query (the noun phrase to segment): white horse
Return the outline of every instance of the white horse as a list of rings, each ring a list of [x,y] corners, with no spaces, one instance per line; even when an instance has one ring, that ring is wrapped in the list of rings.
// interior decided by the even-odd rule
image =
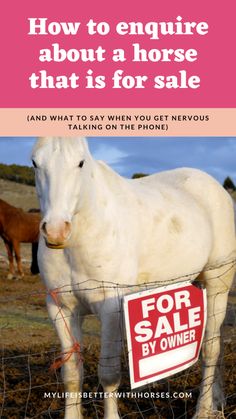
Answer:
[[[122,335],[121,324],[121,296],[144,284],[163,283],[199,279],[206,286],[208,310],[205,336],[202,349],[203,375],[195,418],[213,417],[216,406],[217,389],[214,385],[216,365],[220,350],[220,328],[225,316],[228,292],[234,276],[234,261],[236,253],[233,203],[228,194],[212,177],[198,170],[186,168],[173,170],[134,180],[124,179],[105,164],[92,158],[85,140],[80,138],[40,138],[33,149],[32,158],[35,169],[37,190],[43,215],[39,253],[40,271],[48,290],[58,290],[57,297],[49,291],[47,302],[49,314],[57,329],[65,359],[63,374],[65,390],[69,392],[80,392],[83,378],[82,363],[77,361],[75,341],[81,342],[81,323],[85,314],[94,313],[101,321],[101,352],[99,366],[99,378],[105,392],[115,392],[120,385],[120,359]],[[81,402],[79,398],[66,400],[65,419],[82,419]],[[109,397],[104,400],[104,418],[109,419],[119,419],[116,397]]]

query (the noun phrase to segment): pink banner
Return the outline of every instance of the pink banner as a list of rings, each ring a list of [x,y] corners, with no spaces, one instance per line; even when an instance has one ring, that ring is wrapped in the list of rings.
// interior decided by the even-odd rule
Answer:
[[[90,3],[71,0],[56,3],[43,0],[36,2],[26,0],[22,2],[7,2],[2,10],[0,30],[2,43],[2,62],[0,86],[1,92],[0,107],[57,107],[110,108],[134,107],[144,108],[173,107],[178,108],[189,107],[200,108],[235,107],[235,55],[232,50],[235,24],[233,10],[233,0],[228,1],[225,7],[201,0],[195,3],[186,0],[161,2],[154,0],[142,2],[129,2],[122,0],[114,3],[106,0]]]

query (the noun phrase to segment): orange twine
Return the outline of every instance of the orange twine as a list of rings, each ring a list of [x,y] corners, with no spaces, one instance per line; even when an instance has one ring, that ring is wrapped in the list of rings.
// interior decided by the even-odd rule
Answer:
[[[66,352],[62,352],[60,356],[53,363],[50,368],[51,371],[59,368],[67,362],[71,357],[74,352],[78,355],[78,362],[82,362],[83,360],[82,356],[81,355],[81,348],[80,344],[71,333],[70,329],[63,314],[62,308],[61,308],[58,296],[60,290],[61,289],[58,288],[51,290],[48,289],[48,294],[50,295],[57,306],[60,314],[64,323],[66,329],[73,343],[72,347],[67,351]]]
[[[61,354],[53,363],[50,367],[50,371],[56,370],[57,369],[64,365],[71,357],[73,353],[77,353],[78,357],[78,361],[81,362],[83,360],[81,356],[80,344],[77,342],[75,342],[69,351],[61,353]]]

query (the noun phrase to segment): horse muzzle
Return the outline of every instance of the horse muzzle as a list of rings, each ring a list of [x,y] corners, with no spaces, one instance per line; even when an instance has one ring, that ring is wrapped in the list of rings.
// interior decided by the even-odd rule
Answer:
[[[41,232],[45,240],[45,243],[48,248],[55,249],[63,249],[67,247],[68,245],[68,241],[71,235],[71,223],[67,222],[63,222],[56,224],[55,222],[54,224],[43,221],[41,225]]]
[[[65,249],[67,247],[66,244],[54,244],[47,242],[46,238],[45,240],[45,243],[48,248],[53,249]]]

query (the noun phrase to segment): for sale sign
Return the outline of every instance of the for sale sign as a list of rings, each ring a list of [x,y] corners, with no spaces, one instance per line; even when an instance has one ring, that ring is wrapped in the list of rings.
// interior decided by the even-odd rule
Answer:
[[[180,283],[137,293],[130,295],[124,297],[124,308],[129,357],[131,388],[135,388],[142,385],[164,378],[187,368],[193,364],[198,360],[200,350],[205,328],[206,318],[206,291],[195,286],[188,282]]]

